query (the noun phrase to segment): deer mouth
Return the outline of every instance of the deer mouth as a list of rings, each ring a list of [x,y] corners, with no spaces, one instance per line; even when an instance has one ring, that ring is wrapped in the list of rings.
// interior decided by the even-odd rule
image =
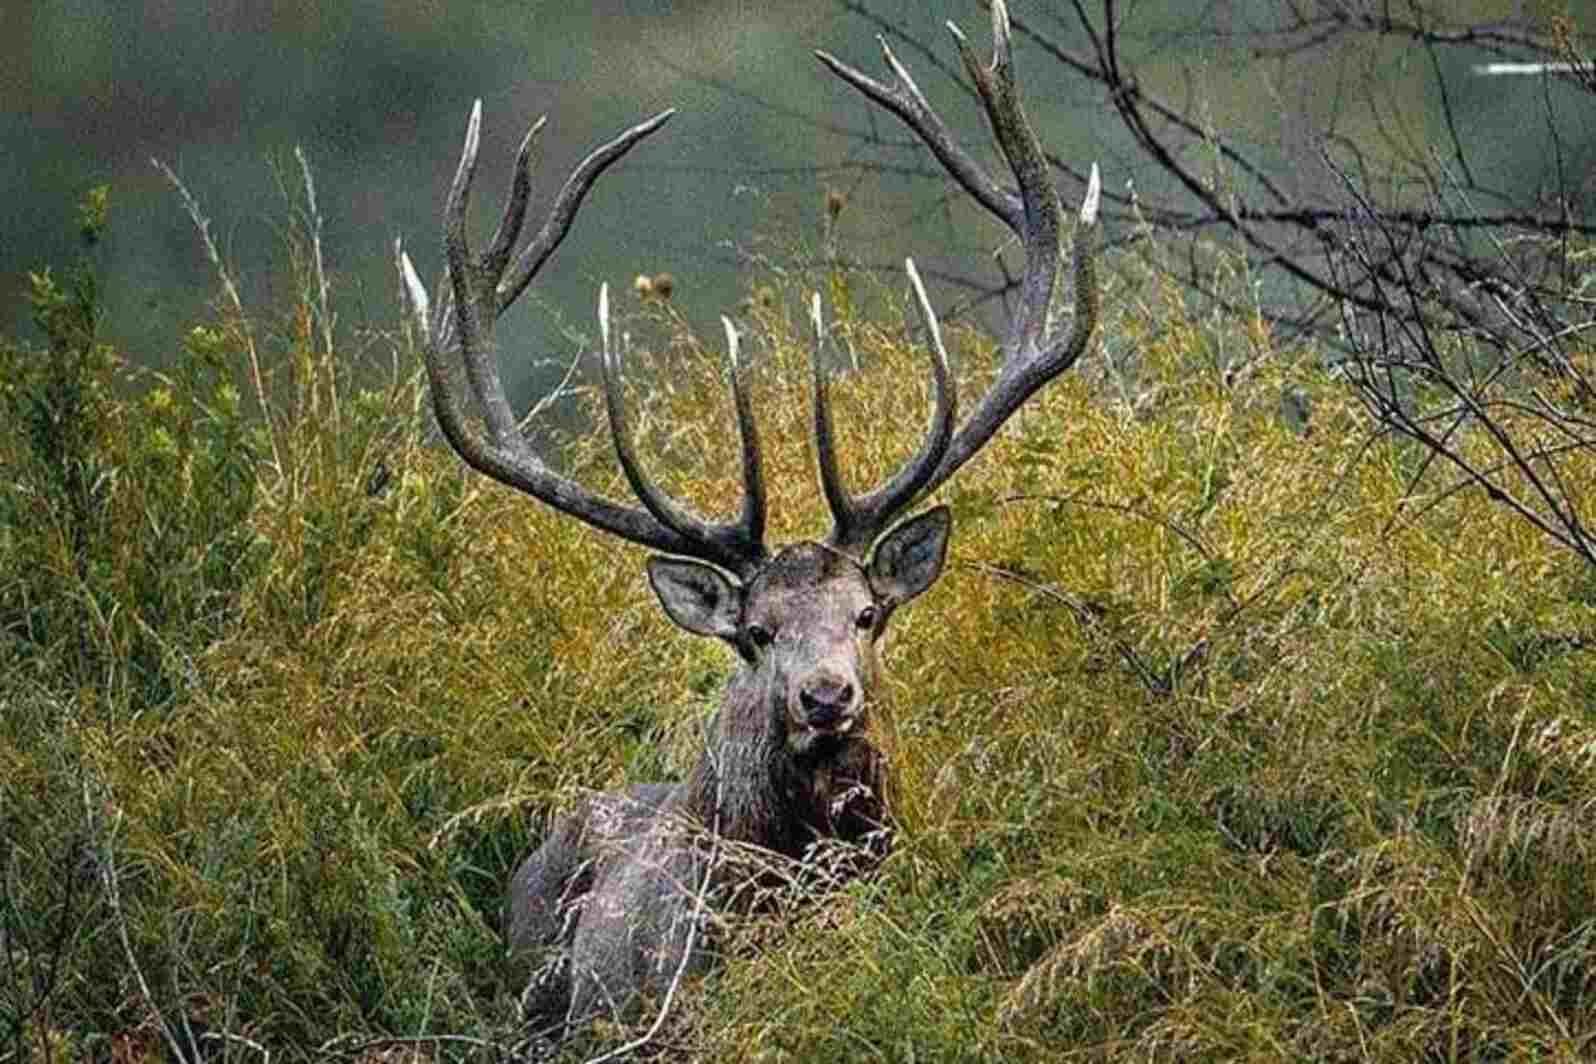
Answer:
[[[858,721],[858,717],[850,714],[842,717],[831,723],[819,724],[812,722],[807,725],[808,730],[817,735],[845,735],[853,730]]]
[[[820,733],[846,733],[854,727],[860,717],[856,705],[850,704],[836,705],[803,705],[801,712],[801,727]]]
[[[794,752],[805,753],[813,751],[818,747],[828,747],[861,729],[864,722],[864,715],[858,707],[837,709],[829,708],[810,708],[793,714],[788,735],[788,745]]]

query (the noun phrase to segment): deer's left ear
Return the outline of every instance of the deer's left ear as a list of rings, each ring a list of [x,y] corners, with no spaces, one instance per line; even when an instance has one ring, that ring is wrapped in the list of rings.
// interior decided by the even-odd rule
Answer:
[[[653,557],[648,560],[647,571],[651,585],[665,611],[676,624],[692,633],[719,637],[731,641],[736,640],[743,595],[742,588],[714,567],[699,562],[665,557]]]
[[[869,577],[872,587],[889,607],[909,602],[933,584],[943,570],[952,517],[946,506],[938,506],[899,525],[877,543],[869,565]]]

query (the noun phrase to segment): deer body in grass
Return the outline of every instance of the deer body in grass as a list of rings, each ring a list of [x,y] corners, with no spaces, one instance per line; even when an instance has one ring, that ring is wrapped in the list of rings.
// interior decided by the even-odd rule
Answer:
[[[432,300],[405,254],[399,262],[424,347],[437,421],[454,450],[473,468],[582,522],[649,549],[648,578],[667,616],[688,632],[718,638],[739,658],[696,764],[680,784],[652,783],[590,797],[555,822],[543,842],[515,871],[506,896],[507,938],[512,955],[546,961],[522,1000],[528,1012],[563,1029],[600,1015],[624,1016],[644,996],[665,994],[709,956],[702,928],[709,911],[731,903],[745,877],[733,855],[753,851],[800,859],[818,839],[878,844],[888,821],[885,759],[871,737],[869,715],[878,641],[895,611],[931,586],[943,568],[952,519],[942,505],[899,520],[975,455],[1029,397],[1080,358],[1095,323],[1097,303],[1092,251],[1099,193],[1095,166],[1087,183],[1073,254],[1073,315],[1058,315],[1064,214],[1046,158],[1021,106],[1013,76],[1008,15],[1002,0],[993,0],[993,59],[983,64],[950,25],[1017,189],[998,183],[955,142],[908,72],[881,42],[894,81],[882,83],[822,52],[816,55],[833,72],[910,126],[963,188],[1018,236],[1026,256],[999,374],[962,422],[936,315],[912,262],[906,268],[926,337],[934,404],[924,439],[906,464],[877,489],[855,497],[840,481],[821,347],[827,338],[818,294],[813,297],[813,432],[820,484],[834,523],[828,536],[771,550],[765,543],[766,495],[756,422],[740,380],[738,331],[725,321],[744,487],[738,516],[723,522],[704,519],[661,491],[647,475],[633,445],[610,333],[607,288],[600,291],[603,395],[617,459],[639,506],[611,501],[549,468],[528,445],[502,387],[491,335],[496,318],[518,298],[567,233],[585,195],[602,172],[670,119],[670,110],[626,131],[581,162],[558,193],[540,230],[517,253],[530,196],[529,156],[542,121],[523,140],[502,218],[486,252],[470,253],[464,219],[479,144],[480,102],[474,109],[444,212],[445,277]],[[451,359],[463,361],[463,389]]]

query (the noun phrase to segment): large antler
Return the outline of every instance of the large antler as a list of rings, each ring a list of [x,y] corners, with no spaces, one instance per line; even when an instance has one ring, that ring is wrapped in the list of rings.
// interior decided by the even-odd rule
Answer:
[[[885,85],[822,51],[815,54],[832,71],[878,105],[898,116],[929,148],[957,183],[1020,238],[1026,256],[1017,306],[1007,329],[1000,373],[955,433],[945,425],[953,419],[953,392],[946,384],[946,357],[933,311],[911,262],[909,274],[937,368],[936,408],[924,447],[888,485],[856,503],[848,499],[837,479],[823,379],[816,368],[816,431],[822,482],[836,522],[830,541],[843,549],[862,550],[901,510],[937,488],[977,453],[1034,392],[1079,360],[1095,327],[1099,305],[1093,262],[1101,181],[1093,164],[1074,237],[1073,268],[1074,312],[1066,332],[1059,336],[1054,315],[1060,288],[1064,212],[1043,149],[1024,112],[1013,74],[1010,20],[1004,0],[992,0],[993,56],[989,65],[981,64],[958,27],[947,24],[980,97],[998,145],[1017,183],[1018,193],[1001,186],[961,147],[882,37],[880,44],[895,81]],[[812,310],[818,345],[823,333],[817,298]]]
[[[486,252],[473,257],[466,236],[465,216],[480,140],[481,100],[472,109],[462,154],[445,206],[444,242],[447,287],[441,282],[435,307],[407,255],[400,249],[400,266],[424,349],[431,392],[440,428],[460,457],[478,471],[601,530],[658,551],[701,559],[749,579],[768,554],[764,545],[765,497],[758,440],[749,405],[740,385],[736,331],[725,318],[731,362],[731,385],[741,443],[745,498],[738,520],[724,524],[705,521],[681,507],[646,479],[633,452],[620,391],[619,360],[611,345],[607,287],[601,288],[599,306],[606,406],[619,462],[643,509],[618,504],[551,470],[526,443],[503,387],[491,334],[497,318],[516,300],[567,234],[584,197],[600,174],[675,114],[669,110],[631,128],[595,150],[576,167],[556,197],[542,228],[509,265],[522,231],[531,191],[530,155],[544,123],[541,119],[529,130],[517,154],[514,177],[499,224]],[[485,433],[467,417],[468,403],[447,354],[458,346],[471,396],[484,417]]]

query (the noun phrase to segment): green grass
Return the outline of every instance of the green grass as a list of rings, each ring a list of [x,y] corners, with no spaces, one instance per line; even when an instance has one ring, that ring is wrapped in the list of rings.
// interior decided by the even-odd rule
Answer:
[[[1053,385],[944,492],[956,515],[951,564],[941,583],[893,623],[882,717],[898,783],[899,847],[872,879],[734,923],[726,963],[689,990],[664,1041],[672,1060],[1579,1060],[1596,1054],[1596,607],[1592,574],[1487,498],[1412,479],[1415,455],[1377,439],[1310,351],[1281,349],[1257,322],[1196,320],[1174,298],[1113,286],[1104,330],[1138,358],[1110,373],[1097,355]],[[642,580],[642,556],[482,480],[425,438],[414,352],[402,333],[351,335],[329,350],[311,277],[291,271],[300,299],[277,315],[224,314],[182,338],[183,361],[164,377],[130,371],[98,338],[93,263],[104,207],[81,262],[30,293],[45,342],[0,347],[0,1060],[169,1059],[186,1036],[226,1060],[401,1059],[388,1039],[421,1039],[422,1059],[490,1059],[519,1036],[497,925],[501,885],[547,821],[581,792],[682,773],[731,655],[670,628]],[[634,332],[661,339],[632,360],[640,434],[669,486],[704,505],[728,497],[736,477],[718,354],[661,307],[635,308]],[[824,525],[808,451],[803,290],[757,275],[748,332],[771,474],[773,538],[813,535]],[[905,346],[895,298],[840,278],[876,316],[838,322],[864,369],[836,389],[848,476],[861,485],[912,449],[925,408],[921,354]],[[566,464],[595,486],[622,493],[602,436],[559,438]],[[967,397],[992,371],[989,344],[957,329],[952,340]],[[1213,352],[1242,348],[1261,356],[1254,371],[1229,381]],[[1279,414],[1289,392],[1313,410],[1306,431]],[[1570,467],[1596,484],[1596,455]]]

